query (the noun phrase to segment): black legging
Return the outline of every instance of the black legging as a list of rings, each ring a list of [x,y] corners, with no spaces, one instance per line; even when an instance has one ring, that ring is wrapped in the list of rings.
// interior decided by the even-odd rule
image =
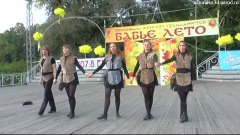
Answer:
[[[74,114],[76,104],[75,95],[76,87],[78,86],[74,85],[68,85],[70,86],[65,86],[65,88],[67,95],[69,99],[70,110],[72,114],[73,113]]]
[[[140,87],[142,88],[143,96],[144,94],[145,104],[146,110],[148,115],[151,115],[151,110],[153,102],[153,98],[155,86],[150,86],[148,87]]]
[[[181,114],[186,113],[187,115],[187,98],[188,92],[182,92],[178,91],[178,94],[180,98],[181,103],[180,104],[180,110],[181,112],[180,111]]]
[[[110,101],[111,93],[112,89],[106,88],[105,89],[105,96],[104,111],[104,115],[107,115],[108,110],[110,105]],[[120,95],[121,89],[115,89],[115,102],[116,108],[116,112],[119,116],[120,101]]]
[[[53,79],[52,79],[48,81],[47,82],[43,81],[43,86],[45,91],[44,92],[44,98],[39,112],[41,115],[44,111],[49,101],[50,108],[51,106],[51,111],[56,111],[56,108],[52,92],[51,88],[53,83]]]

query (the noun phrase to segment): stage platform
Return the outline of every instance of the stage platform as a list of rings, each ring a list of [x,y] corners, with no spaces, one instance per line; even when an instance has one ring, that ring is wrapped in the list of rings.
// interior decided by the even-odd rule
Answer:
[[[120,114],[123,118],[117,119],[115,116],[115,108],[114,91],[112,92],[111,103],[107,120],[97,120],[97,117],[102,114],[103,110],[104,96],[104,86],[100,83],[82,83],[77,87],[76,96],[76,118],[70,119],[66,116],[69,111],[68,99],[65,91],[59,91],[56,84],[53,87],[53,92],[57,109],[57,113],[48,114],[49,106],[46,108],[45,113],[41,116],[37,115],[43,98],[43,87],[37,83],[32,83],[28,85],[7,87],[0,88],[0,134],[240,134],[240,82],[210,82],[196,81],[194,84],[194,91],[188,95],[188,111],[189,121],[185,123],[179,123],[179,117],[180,107],[178,94],[170,90],[168,86],[157,86],[155,90],[152,112],[154,119],[147,121],[141,120],[145,114],[144,99],[140,87],[126,86],[121,93],[121,99]],[[28,105],[24,106],[20,105],[25,101],[32,101],[34,105]]]

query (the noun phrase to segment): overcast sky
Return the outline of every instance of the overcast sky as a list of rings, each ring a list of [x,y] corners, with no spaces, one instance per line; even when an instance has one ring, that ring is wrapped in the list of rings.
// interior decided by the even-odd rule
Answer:
[[[19,22],[24,24],[25,26],[26,22],[26,4],[27,4],[26,0],[0,0],[0,33],[4,33],[3,32],[11,27],[13,27]],[[41,24],[45,22],[47,18],[47,17],[44,10],[37,9],[33,7],[33,22],[34,24],[38,23]]]

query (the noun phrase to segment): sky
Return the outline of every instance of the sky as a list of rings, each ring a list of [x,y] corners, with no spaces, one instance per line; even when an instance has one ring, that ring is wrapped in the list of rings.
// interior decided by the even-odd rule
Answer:
[[[26,25],[26,7],[27,1],[25,0],[0,0],[0,20],[0,33],[2,33],[10,28],[15,26],[17,22],[23,23],[25,27]],[[38,9],[33,6],[32,5],[33,19],[33,24],[41,24],[45,22],[47,18],[46,11],[45,13],[44,9]]]

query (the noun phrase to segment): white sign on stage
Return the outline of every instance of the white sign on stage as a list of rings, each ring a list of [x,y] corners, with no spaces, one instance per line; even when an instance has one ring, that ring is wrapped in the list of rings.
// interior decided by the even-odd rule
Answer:
[[[100,58],[90,58],[82,59],[78,59],[79,64],[82,66],[84,70],[93,70],[97,68],[97,67],[101,65],[102,61],[104,58],[104,57]],[[56,62],[57,68],[60,63],[60,60],[56,60]],[[103,68],[104,69],[106,69],[105,65]],[[79,70],[77,67],[75,68],[78,70]]]

